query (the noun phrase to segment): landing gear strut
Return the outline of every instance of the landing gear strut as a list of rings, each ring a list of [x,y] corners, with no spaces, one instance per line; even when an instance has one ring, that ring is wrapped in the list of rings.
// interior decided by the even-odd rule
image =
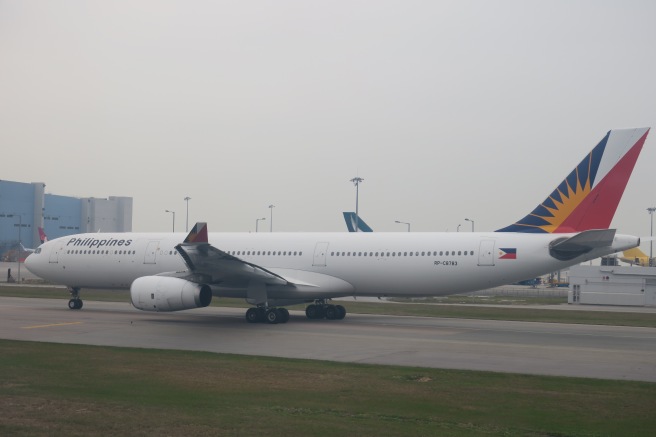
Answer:
[[[320,319],[337,320],[343,320],[346,314],[346,309],[341,305],[337,305],[327,304],[324,300],[320,300],[306,307],[306,317],[309,319]]]
[[[289,320],[289,311],[285,308],[266,308],[262,305],[257,307],[249,308],[245,314],[246,320],[250,323],[254,323],[265,322],[270,324],[285,323]]]
[[[68,303],[68,305],[69,309],[74,310],[78,310],[82,308],[83,306],[83,302],[79,295],[80,289],[78,288],[71,288],[70,293],[71,294],[71,298]]]

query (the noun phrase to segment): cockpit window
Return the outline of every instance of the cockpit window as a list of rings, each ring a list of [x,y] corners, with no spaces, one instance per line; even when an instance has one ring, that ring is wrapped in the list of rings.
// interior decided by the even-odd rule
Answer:
[[[35,250],[35,254],[39,254],[41,252],[41,248],[40,247]]]

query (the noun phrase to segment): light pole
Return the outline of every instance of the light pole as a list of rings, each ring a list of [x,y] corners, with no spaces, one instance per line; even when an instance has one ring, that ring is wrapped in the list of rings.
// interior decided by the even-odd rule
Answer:
[[[407,226],[407,232],[410,232],[411,225],[410,223],[396,220],[395,223],[402,224],[408,225]]]
[[[174,233],[175,231],[175,211],[167,210],[164,211],[167,213],[172,213],[172,229]]]
[[[655,210],[656,212],[656,207],[648,207],[647,210],[651,217],[650,230],[650,237],[653,237],[653,214]],[[651,268],[652,264],[653,250],[653,240],[651,240],[650,243],[650,252],[649,257],[648,264]]]
[[[183,199],[186,201],[186,224],[185,231],[188,232],[188,220],[189,204],[189,200],[191,200],[191,198],[187,196]]]
[[[17,258],[18,264],[17,281],[20,285],[21,277],[21,263],[20,259],[21,259],[22,244],[21,240],[22,218],[22,214],[18,214],[14,213],[15,214],[11,214],[11,217],[15,217],[17,214],[19,219],[18,240],[18,254]]]
[[[268,207],[270,210],[270,232],[272,232],[273,214],[273,208],[276,206],[272,204]]]
[[[256,220],[256,233],[258,232],[258,228],[259,222],[260,221],[266,220],[266,218],[259,218],[257,219]]]
[[[474,231],[474,222],[475,224],[474,220],[468,219],[470,218],[466,218],[463,220],[471,222],[472,230],[473,233]]]
[[[359,177],[355,177],[350,180],[356,187],[356,196],[355,227],[355,231],[359,233],[359,184],[364,181],[364,179]]]

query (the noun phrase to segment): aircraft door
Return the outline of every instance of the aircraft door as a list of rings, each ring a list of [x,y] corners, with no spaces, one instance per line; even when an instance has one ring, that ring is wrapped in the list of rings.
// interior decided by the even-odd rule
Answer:
[[[479,251],[478,266],[494,266],[495,264],[494,260],[495,240],[482,240],[480,243]]]
[[[327,242],[318,242],[315,247],[314,255],[313,260],[313,266],[321,266],[325,267],[326,263],[327,251],[329,243]]]
[[[145,264],[156,264],[157,253],[159,249],[159,241],[149,241],[145,252],[144,263]]]

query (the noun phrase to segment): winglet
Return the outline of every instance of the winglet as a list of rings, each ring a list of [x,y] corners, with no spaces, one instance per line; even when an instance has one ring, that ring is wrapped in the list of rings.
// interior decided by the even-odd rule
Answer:
[[[197,222],[192,229],[185,239],[183,243],[208,243],[207,222]]]

